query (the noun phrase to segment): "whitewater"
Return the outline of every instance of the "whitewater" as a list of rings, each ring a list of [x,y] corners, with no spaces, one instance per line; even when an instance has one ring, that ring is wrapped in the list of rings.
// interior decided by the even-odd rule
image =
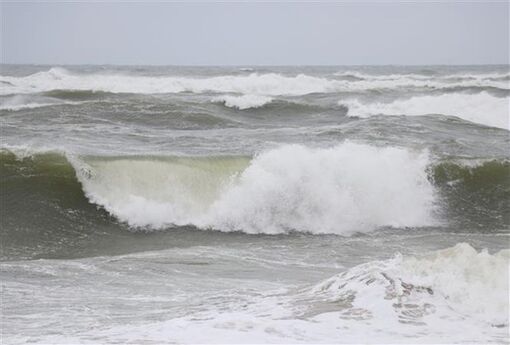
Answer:
[[[510,206],[510,73],[507,66],[386,66],[274,67],[22,66],[2,65],[0,76],[0,179],[2,244],[0,277],[3,286],[2,339],[8,344],[137,343],[509,343]]]

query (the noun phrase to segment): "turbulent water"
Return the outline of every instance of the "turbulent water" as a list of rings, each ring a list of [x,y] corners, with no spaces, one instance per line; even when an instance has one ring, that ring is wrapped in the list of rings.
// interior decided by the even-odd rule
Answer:
[[[75,66],[65,67],[1,65],[0,73],[0,149],[2,333],[4,343],[277,343],[454,343],[509,343],[510,153],[509,121],[510,73],[508,66],[336,67],[153,67]]]

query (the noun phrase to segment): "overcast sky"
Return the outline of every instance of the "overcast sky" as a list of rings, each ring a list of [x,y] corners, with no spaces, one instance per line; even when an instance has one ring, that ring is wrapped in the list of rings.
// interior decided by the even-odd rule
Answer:
[[[28,3],[4,2],[0,4],[2,28],[1,33],[2,63],[75,64],[131,64],[202,65],[326,65],[379,64],[509,64],[509,2],[478,3],[451,2],[439,3],[393,2],[281,3],[126,3]]]

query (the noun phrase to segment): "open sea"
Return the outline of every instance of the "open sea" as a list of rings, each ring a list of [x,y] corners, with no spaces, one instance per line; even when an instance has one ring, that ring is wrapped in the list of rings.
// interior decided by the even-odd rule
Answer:
[[[0,119],[1,337],[4,344],[298,343],[509,343],[510,177],[510,66],[196,67],[0,65]]]

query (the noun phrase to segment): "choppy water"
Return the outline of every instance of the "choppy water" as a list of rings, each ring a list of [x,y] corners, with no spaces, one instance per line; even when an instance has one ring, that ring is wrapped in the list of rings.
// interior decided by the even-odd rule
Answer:
[[[392,67],[142,67],[90,66],[59,67],[2,65],[0,74],[1,182],[2,336],[6,343],[63,343],[262,342],[285,343],[429,342],[508,343],[510,186],[510,148],[509,125],[510,75],[508,66]]]

